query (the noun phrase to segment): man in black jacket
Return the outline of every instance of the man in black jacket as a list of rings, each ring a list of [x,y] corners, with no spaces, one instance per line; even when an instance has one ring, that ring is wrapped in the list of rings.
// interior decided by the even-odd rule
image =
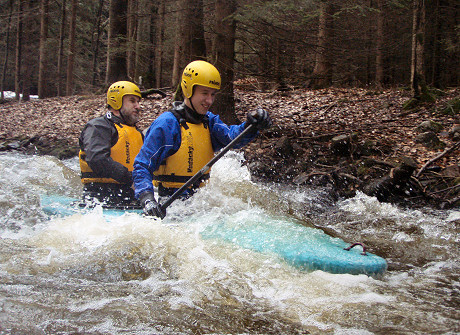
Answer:
[[[86,124],[79,138],[80,152],[79,156],[84,199],[92,201],[96,200],[106,207],[117,208],[136,208],[138,204],[134,197],[132,174],[134,159],[138,153],[143,143],[143,134],[134,126],[139,121],[141,93],[138,86],[128,81],[120,81],[111,85],[107,92],[107,100],[108,110],[105,115],[91,120]]]

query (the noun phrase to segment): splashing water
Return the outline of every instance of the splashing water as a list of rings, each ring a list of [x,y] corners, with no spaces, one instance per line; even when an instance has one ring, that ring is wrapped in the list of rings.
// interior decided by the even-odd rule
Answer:
[[[8,153],[0,155],[0,306],[0,333],[31,334],[69,334],[76,333],[99,334],[209,334],[213,333],[244,334],[369,334],[392,333],[404,334],[453,333],[458,331],[459,256],[458,243],[460,216],[458,211],[413,211],[382,203],[363,194],[334,203],[324,190],[313,190],[252,183],[247,169],[241,165],[242,154],[231,152],[214,165],[209,184],[188,200],[174,202],[168,209],[168,215],[164,221],[131,213],[108,219],[99,208],[65,217],[49,217],[40,208],[40,194],[58,194],[77,198],[81,196],[77,160],[60,161],[50,157],[26,156]],[[349,242],[360,241],[368,245],[371,251],[385,257],[389,264],[389,271],[381,278],[377,279],[363,275],[331,274],[321,271],[303,272],[287,264],[274,255],[252,251],[223,240],[202,238],[201,232],[221,218],[240,222],[246,216],[265,218],[274,215],[304,220],[304,225],[318,227]]]

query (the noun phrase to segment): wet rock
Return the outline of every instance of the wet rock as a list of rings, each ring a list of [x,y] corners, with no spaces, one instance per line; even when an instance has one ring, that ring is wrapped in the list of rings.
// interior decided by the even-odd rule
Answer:
[[[445,148],[446,144],[440,140],[436,134],[432,131],[428,131],[420,134],[416,137],[416,142],[421,144],[428,148],[433,149],[441,149]]]
[[[436,133],[440,132],[443,128],[443,127],[440,123],[430,120],[429,120],[421,123],[417,128],[418,131],[422,132],[426,132],[431,131]]]
[[[280,140],[275,143],[274,149],[279,156],[284,157],[291,156],[293,153],[293,147],[288,136],[284,136],[280,138]]]
[[[400,165],[395,168],[391,169],[389,174],[381,178],[377,179],[366,185],[363,189],[364,193],[370,196],[375,196],[379,201],[388,202],[394,196],[405,196],[410,194],[410,179],[413,173],[417,168],[417,163],[411,158],[407,157],[403,157]]]
[[[459,179],[460,177],[460,166],[458,165],[449,165],[444,168],[441,173],[442,175],[442,176],[450,178]]]
[[[37,137],[27,138],[22,137],[6,140],[0,144],[0,151],[18,151],[27,154],[49,155],[57,157],[59,159],[66,159],[71,158],[77,155],[79,151],[79,147],[74,145],[73,146],[63,141],[55,141],[41,137]]]
[[[376,141],[372,140],[365,140],[364,143],[359,144],[356,149],[355,155],[362,156],[370,156],[374,154],[378,154],[379,153],[378,148],[378,144]]]
[[[450,115],[455,116],[453,115],[458,115],[460,112],[460,98],[456,98],[451,100],[447,103],[447,105],[442,111],[443,114]]]
[[[8,151],[9,150],[16,150],[22,147],[22,142],[20,141],[14,141],[9,143],[8,143],[6,147]]]
[[[448,135],[451,138],[455,141],[459,141],[460,139],[460,124],[456,124],[449,130]]]
[[[330,146],[330,150],[332,154],[339,156],[349,156],[352,150],[352,143],[357,141],[357,134],[352,134],[350,135],[342,135],[336,136],[331,139]]]

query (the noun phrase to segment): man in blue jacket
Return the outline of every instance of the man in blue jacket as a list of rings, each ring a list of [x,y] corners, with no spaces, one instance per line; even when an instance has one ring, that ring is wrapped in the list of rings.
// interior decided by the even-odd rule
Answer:
[[[257,131],[271,126],[271,120],[267,112],[262,109],[258,109],[257,113],[248,113],[247,120],[242,124],[229,126],[222,122],[218,115],[213,114],[209,110],[221,85],[221,79],[218,70],[211,64],[202,60],[192,62],[185,67],[182,75],[181,86],[184,97],[184,102],[174,102],[172,109],[160,115],[150,126],[145,136],[144,143],[134,162],[133,178],[136,196],[144,209],[145,214],[163,218],[166,214],[154,197],[154,186],[158,186],[158,192],[160,197],[171,195],[211,160],[216,152],[223,148],[242,132],[249,124],[255,124],[255,131],[251,132],[238,143],[234,148],[240,148],[250,142],[257,135]],[[209,170],[199,181],[184,192],[183,197],[191,195],[197,187],[203,186],[203,182],[209,178]]]

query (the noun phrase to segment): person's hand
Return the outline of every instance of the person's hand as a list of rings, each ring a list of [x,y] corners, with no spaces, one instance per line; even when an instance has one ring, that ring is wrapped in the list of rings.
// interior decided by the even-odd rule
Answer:
[[[255,111],[251,112],[247,114],[247,118],[246,125],[248,126],[252,124],[254,124],[258,130],[266,129],[272,126],[272,121],[268,113],[268,112],[263,109],[260,108]]]
[[[153,193],[146,191],[147,192],[143,192],[140,196],[140,202],[143,208],[144,214],[147,215],[152,216],[156,216],[162,219],[166,216],[166,210],[161,207],[159,203],[155,200]]]

